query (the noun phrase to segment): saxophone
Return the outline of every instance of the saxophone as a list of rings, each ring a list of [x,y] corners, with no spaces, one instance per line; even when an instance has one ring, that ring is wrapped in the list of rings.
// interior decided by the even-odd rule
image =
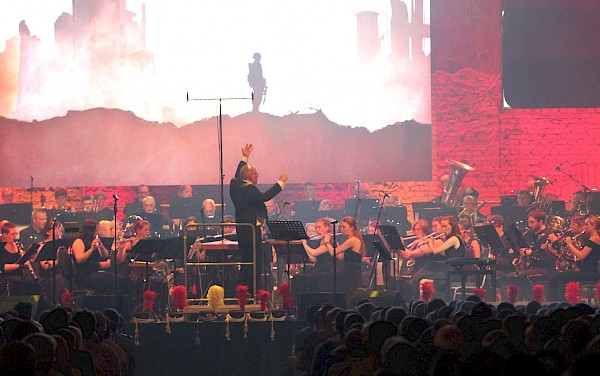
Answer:
[[[28,270],[28,271],[33,279],[33,280],[37,281],[39,279],[37,275],[30,262],[26,262],[30,260],[28,260],[22,265],[25,265]],[[17,247],[20,254],[22,255],[26,252],[25,251],[22,245],[16,240],[15,239],[15,244]]]

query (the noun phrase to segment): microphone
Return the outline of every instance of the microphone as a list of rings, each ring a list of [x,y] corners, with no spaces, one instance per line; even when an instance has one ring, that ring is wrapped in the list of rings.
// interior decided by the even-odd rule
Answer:
[[[382,190],[379,191],[382,193],[383,193],[383,197],[385,198],[389,198],[390,196],[388,193]]]
[[[359,183],[363,183],[362,182],[361,180],[355,180],[355,182]]]
[[[189,102],[189,92],[186,92],[186,102]]]
[[[332,224],[337,224],[340,222],[338,220],[334,219],[329,222]]]
[[[563,162],[561,163],[557,166],[554,168],[554,171],[560,170],[561,166],[566,162]]]
[[[118,201],[119,199],[117,195],[118,194],[113,194],[113,197],[115,201]]]
[[[55,219],[54,217],[50,227],[50,230],[54,229],[55,225],[57,221],[57,220],[56,216]]]

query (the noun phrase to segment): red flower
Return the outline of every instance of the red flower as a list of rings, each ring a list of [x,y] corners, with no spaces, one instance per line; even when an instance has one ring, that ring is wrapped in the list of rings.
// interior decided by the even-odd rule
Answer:
[[[520,289],[518,286],[514,285],[509,285],[507,288],[507,295],[510,303],[514,305],[518,299],[519,297]]]
[[[175,308],[175,309],[180,310],[187,306],[188,304],[186,290],[185,286],[175,286],[172,288],[173,304]]]
[[[431,301],[435,291],[433,282],[426,281],[428,282],[423,282],[421,285],[421,300],[422,300],[426,303],[430,301]]]
[[[153,310],[153,305],[157,295],[156,293],[150,290],[148,290],[144,292],[143,297],[143,310],[146,312],[152,312]]]
[[[257,296],[260,303],[261,309],[261,310],[266,311],[267,309],[267,304],[269,301],[271,297],[271,295],[268,291],[264,290],[260,290],[257,292]]]
[[[236,292],[239,308],[243,311],[245,310],[245,306],[247,302],[248,296],[248,286],[242,285],[237,285],[236,288]]]
[[[571,281],[566,284],[565,291],[565,297],[568,303],[572,305],[574,305],[580,302],[580,283],[577,281]]]
[[[286,311],[292,309],[293,307],[293,303],[290,291],[290,288],[288,284],[279,285],[277,290],[280,300],[281,304]]]

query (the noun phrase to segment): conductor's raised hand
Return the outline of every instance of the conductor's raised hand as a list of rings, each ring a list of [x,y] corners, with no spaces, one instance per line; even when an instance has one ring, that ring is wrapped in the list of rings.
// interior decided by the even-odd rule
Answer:
[[[284,173],[280,175],[279,180],[285,183],[286,182],[288,178],[288,174],[286,173]]]
[[[249,157],[251,153],[253,150],[253,145],[249,143],[248,144],[247,143],[243,149],[242,147],[242,155],[245,157]]]

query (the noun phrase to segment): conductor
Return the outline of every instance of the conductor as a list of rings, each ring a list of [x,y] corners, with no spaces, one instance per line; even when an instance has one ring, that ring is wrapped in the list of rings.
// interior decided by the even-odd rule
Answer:
[[[250,224],[254,226],[256,236],[255,245],[257,254],[255,262],[258,268],[262,250],[262,228],[265,224],[267,213],[265,202],[273,198],[283,189],[288,178],[287,173],[281,174],[278,181],[265,192],[261,192],[256,185],[258,181],[259,174],[256,168],[247,163],[253,148],[253,144],[247,144],[242,150],[242,158],[238,165],[235,176],[230,182],[230,196],[234,205],[236,222]],[[238,226],[237,230],[239,246],[239,256],[242,262],[253,262],[252,228],[248,226]],[[238,283],[249,287],[249,291],[254,291],[252,265],[241,265]],[[261,270],[256,270],[258,276]]]

